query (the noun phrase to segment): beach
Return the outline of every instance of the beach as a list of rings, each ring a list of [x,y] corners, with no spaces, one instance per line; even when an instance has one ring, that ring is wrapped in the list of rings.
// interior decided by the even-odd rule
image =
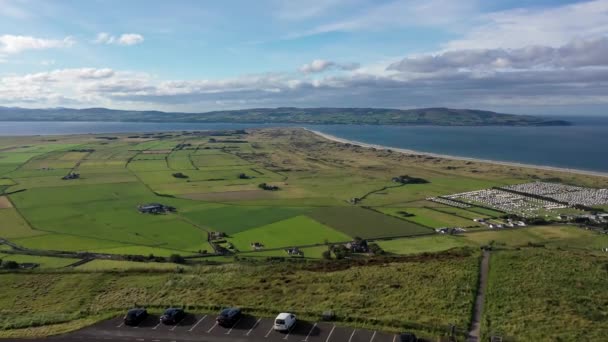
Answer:
[[[432,153],[419,151],[408,149],[366,143],[354,140],[350,140],[338,137],[318,131],[305,128],[302,128],[321,137],[331,141],[347,144],[357,145],[368,148],[373,148],[381,150],[389,150],[405,154],[429,156],[438,158],[487,163],[508,166],[528,168],[579,174],[603,177],[608,177],[608,173],[594,171],[539,165],[510,162],[485,159],[458,156]]]

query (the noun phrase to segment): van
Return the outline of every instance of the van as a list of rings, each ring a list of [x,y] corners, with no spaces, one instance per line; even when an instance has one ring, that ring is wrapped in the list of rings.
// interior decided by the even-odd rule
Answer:
[[[273,329],[276,331],[285,332],[289,331],[295,326],[296,322],[296,317],[294,314],[288,313],[280,313],[276,318],[274,322]]]

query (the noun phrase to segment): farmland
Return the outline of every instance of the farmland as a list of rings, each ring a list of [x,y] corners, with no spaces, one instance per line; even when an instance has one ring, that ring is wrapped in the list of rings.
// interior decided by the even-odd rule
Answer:
[[[608,178],[405,154],[331,142],[303,129],[259,129],[250,131],[138,133],[109,135],[77,135],[54,137],[0,137],[0,239],[0,260],[39,265],[35,270],[5,271],[0,276],[8,291],[0,295],[2,308],[20,308],[16,316],[0,319],[0,337],[34,334],[33,325],[59,323],[56,331],[121,311],[136,301],[157,309],[173,303],[203,309],[223,305],[239,305],[266,315],[280,309],[281,294],[298,292],[285,304],[306,317],[331,308],[342,314],[345,325],[354,322],[396,331],[405,326],[422,334],[441,335],[449,323],[457,324],[461,335],[470,323],[479,269],[479,247],[491,246],[492,252],[488,310],[483,317],[484,331],[533,340],[582,338],[573,330],[599,326],[587,336],[600,336],[607,317],[592,304],[606,297],[594,284],[606,276],[600,272],[608,241],[608,235],[562,223],[520,228],[492,230],[472,219],[499,220],[505,213],[479,206],[457,207],[426,200],[433,197],[555,178],[578,186],[608,187]],[[537,335],[534,327],[510,316],[517,301],[509,302],[522,275],[526,258],[540,265],[533,282],[522,289],[522,302],[531,295],[546,303],[563,300],[559,305],[576,305],[585,317],[561,315],[560,321],[573,317],[571,332],[557,323],[535,322],[544,326]],[[588,281],[595,290],[586,299],[565,276],[550,274],[561,267],[573,267],[580,262],[582,288]],[[334,248],[364,239],[382,249],[375,255],[357,252],[340,256]],[[424,179],[427,183],[401,184],[391,179],[400,175]],[[556,298],[551,294],[547,280],[568,285]],[[437,234],[435,228],[460,227],[467,231],[462,234]],[[65,298],[71,289],[81,289],[76,297],[62,302],[51,298]],[[385,308],[398,304],[398,317],[388,317]],[[537,301],[533,310],[543,316],[549,310]],[[148,213],[145,208],[159,205],[172,210]],[[299,253],[290,256],[286,249],[295,247]],[[73,179],[61,179],[71,173],[79,175]],[[569,257],[576,263],[557,259]],[[87,256],[83,264],[72,265]],[[24,286],[32,291],[19,292]]]

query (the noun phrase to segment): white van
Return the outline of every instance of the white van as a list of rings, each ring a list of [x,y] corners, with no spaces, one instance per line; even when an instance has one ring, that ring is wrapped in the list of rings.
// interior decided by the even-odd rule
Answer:
[[[281,313],[275,318],[273,329],[277,331],[283,331],[281,332],[290,331],[296,323],[296,317],[294,314],[288,313]]]

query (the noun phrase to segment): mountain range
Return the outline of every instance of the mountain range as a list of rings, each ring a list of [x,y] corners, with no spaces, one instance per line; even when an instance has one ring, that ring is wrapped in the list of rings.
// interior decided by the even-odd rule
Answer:
[[[549,119],[535,116],[498,113],[490,111],[469,109],[431,108],[407,109],[363,108],[300,108],[290,107],[268,108],[260,108],[214,111],[198,113],[120,110],[101,108],[89,108],[83,109],[61,108],[33,109],[14,107],[0,107],[0,121],[92,121],[115,122],[182,122],[205,123],[219,122],[234,123],[319,124],[358,124],[381,125],[430,125],[453,126],[488,126],[492,125],[519,126],[559,126],[570,125],[568,121]]]

